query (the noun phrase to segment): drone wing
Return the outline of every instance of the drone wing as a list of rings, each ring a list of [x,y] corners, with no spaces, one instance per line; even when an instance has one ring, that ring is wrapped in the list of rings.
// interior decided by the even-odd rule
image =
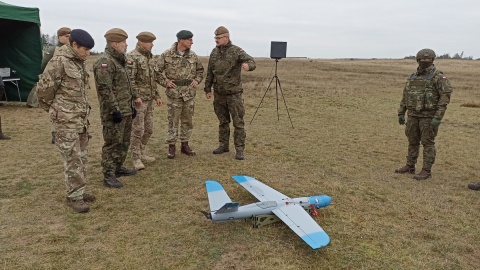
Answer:
[[[294,204],[286,204],[272,211],[279,218],[288,226],[303,240],[313,249],[317,249],[327,245],[330,241],[330,239],[326,232],[321,228],[318,224],[300,205]]]
[[[231,176],[235,181],[241,185],[255,197],[260,201],[276,201],[285,199],[289,199],[289,197],[285,195],[266,185],[252,177],[242,175]]]

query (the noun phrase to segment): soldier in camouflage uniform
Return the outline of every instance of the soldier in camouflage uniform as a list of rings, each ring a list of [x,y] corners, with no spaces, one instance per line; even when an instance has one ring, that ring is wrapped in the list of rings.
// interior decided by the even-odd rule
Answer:
[[[43,73],[46,68],[48,63],[63,45],[69,44],[69,40],[71,29],[67,27],[63,27],[57,30],[57,36],[58,40],[56,46],[50,46],[46,51],[42,60],[41,67],[41,73]],[[37,93],[35,85],[29,94],[27,101],[27,107],[33,108],[34,107],[39,107],[39,103]],[[52,133],[51,143],[54,144],[55,142],[55,132],[54,125],[52,125],[51,135]]]
[[[417,180],[423,180],[431,177],[431,168],[435,161],[436,153],[434,141],[441,121],[449,104],[452,88],[446,76],[432,64],[436,56],[434,51],[430,49],[422,49],[417,53],[416,58],[419,65],[416,72],[411,75],[408,79],[405,87],[398,111],[398,118],[400,126],[405,124],[405,113],[407,112],[408,118],[405,131],[409,143],[407,161],[406,165],[395,170],[396,173],[415,173],[415,166],[419,153],[420,142],[423,147],[423,166],[421,171],[412,177]]]
[[[127,54],[127,70],[131,79],[132,87],[137,94],[134,98],[135,106],[137,113],[137,117],[133,120],[131,138],[130,142],[131,152],[134,168],[141,171],[145,166],[142,161],[148,162],[152,162],[156,159],[147,155],[146,150],[147,143],[153,132],[153,103],[155,102],[159,107],[163,104],[156,86],[156,82],[159,81],[156,75],[157,68],[151,52],[153,46],[153,42],[156,38],[154,34],[149,32],[141,32],[136,37],[138,41],[136,48]]]
[[[127,176],[135,174],[137,170],[124,168],[123,164],[126,158],[130,143],[130,137],[132,125],[132,121],[135,117],[136,112],[133,106],[133,98],[137,95],[132,88],[129,76],[126,68],[127,62],[125,53],[127,49],[126,39],[129,37],[124,30],[118,28],[114,28],[107,31],[105,36],[107,43],[104,54],[94,63],[94,74],[98,98],[100,106],[101,122],[103,126],[103,132],[104,144],[102,148],[102,163],[104,178],[104,185],[108,187],[120,188],[124,185],[116,178],[122,176]]]
[[[196,93],[196,86],[202,81],[204,69],[197,56],[191,49],[193,43],[192,39],[193,35],[190,31],[182,30],[176,34],[178,41],[173,44],[172,47],[161,54],[158,60],[158,73],[159,83],[166,88],[168,116],[168,123],[167,141],[169,148],[167,157],[173,159],[175,155],[175,144],[179,136],[181,143],[181,153],[191,156],[196,154],[190,147],[188,143],[191,137],[193,126],[192,118],[194,113],[194,100]],[[180,133],[178,136],[178,127],[180,121]]]
[[[71,33],[70,44],[63,46],[52,59],[50,67],[41,74],[37,86],[40,106],[50,114],[51,121],[56,131],[55,143],[62,155],[64,162],[65,183],[67,190],[67,204],[77,212],[88,212],[89,206],[84,202],[91,202],[95,200],[95,196],[85,193],[87,170],[88,120],[90,109],[87,93],[89,88],[88,75],[84,62],[90,53],[90,49],[94,46],[94,40],[85,30],[75,29]]]
[[[71,29],[67,27],[63,27],[57,30],[57,36],[58,40],[56,46],[49,46],[47,50],[44,53],[41,65],[41,73],[43,73],[48,63],[63,45],[69,44],[69,40]],[[29,95],[27,101],[27,106],[32,108],[33,107],[39,107],[37,93],[35,86],[34,86]]]
[[[244,116],[245,110],[242,96],[243,90],[241,80],[241,70],[247,71],[251,71],[255,69],[256,65],[252,57],[239,47],[232,44],[229,37],[229,32],[225,27],[221,26],[215,30],[215,37],[216,47],[211,51],[205,84],[205,90],[207,99],[212,99],[212,86],[214,91],[214,110],[219,121],[219,147],[212,152],[215,154],[221,154],[225,152],[229,152],[229,147],[230,129],[229,125],[232,118],[234,129],[234,141],[236,152],[236,160],[243,160],[246,134],[244,127]]]

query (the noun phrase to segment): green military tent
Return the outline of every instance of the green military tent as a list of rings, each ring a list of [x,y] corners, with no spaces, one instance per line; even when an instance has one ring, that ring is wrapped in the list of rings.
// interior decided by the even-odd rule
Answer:
[[[0,70],[6,75],[4,72],[10,69],[10,78],[5,78],[6,94],[8,101],[26,101],[29,93],[34,85],[37,81],[40,70],[42,58],[42,42],[40,30],[39,8],[22,7],[11,5],[0,1]],[[13,79],[12,83],[8,83],[8,79]],[[1,101],[6,97],[0,97]]]

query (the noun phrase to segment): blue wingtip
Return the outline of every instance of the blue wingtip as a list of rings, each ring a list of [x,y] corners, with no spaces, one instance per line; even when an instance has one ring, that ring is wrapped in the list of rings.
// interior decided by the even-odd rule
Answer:
[[[310,234],[301,237],[308,245],[314,249],[317,249],[325,246],[329,244],[330,240],[329,236],[324,232],[318,232]]]
[[[236,175],[231,177],[238,183],[241,184],[241,183],[249,181],[249,180],[253,178],[248,176],[242,175]]]
[[[223,186],[219,183],[216,181],[211,180],[207,180],[206,183],[206,188],[207,192],[213,192],[221,190],[224,190]]]

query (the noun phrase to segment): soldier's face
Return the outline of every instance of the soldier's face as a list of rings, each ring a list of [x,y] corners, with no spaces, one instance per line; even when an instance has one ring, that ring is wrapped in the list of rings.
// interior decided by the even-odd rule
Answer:
[[[139,42],[140,47],[145,50],[149,52],[151,52],[152,49],[154,45],[153,46],[153,42]]]
[[[90,50],[92,50],[82,46],[80,46],[74,41],[72,45],[72,48],[79,57],[84,60],[90,55]]]
[[[180,39],[180,43],[186,48],[189,49],[191,48],[193,43],[193,39],[191,38],[187,39]]]
[[[219,46],[226,45],[228,42],[228,37],[225,33],[224,35],[221,35],[214,37],[217,48]]]
[[[69,42],[69,40],[70,34],[65,34],[67,35],[59,36],[58,39],[59,43],[64,44],[70,43]]]
[[[118,52],[124,54],[126,53],[128,45],[127,44],[125,39],[124,41],[118,42],[112,42],[112,47]]]

